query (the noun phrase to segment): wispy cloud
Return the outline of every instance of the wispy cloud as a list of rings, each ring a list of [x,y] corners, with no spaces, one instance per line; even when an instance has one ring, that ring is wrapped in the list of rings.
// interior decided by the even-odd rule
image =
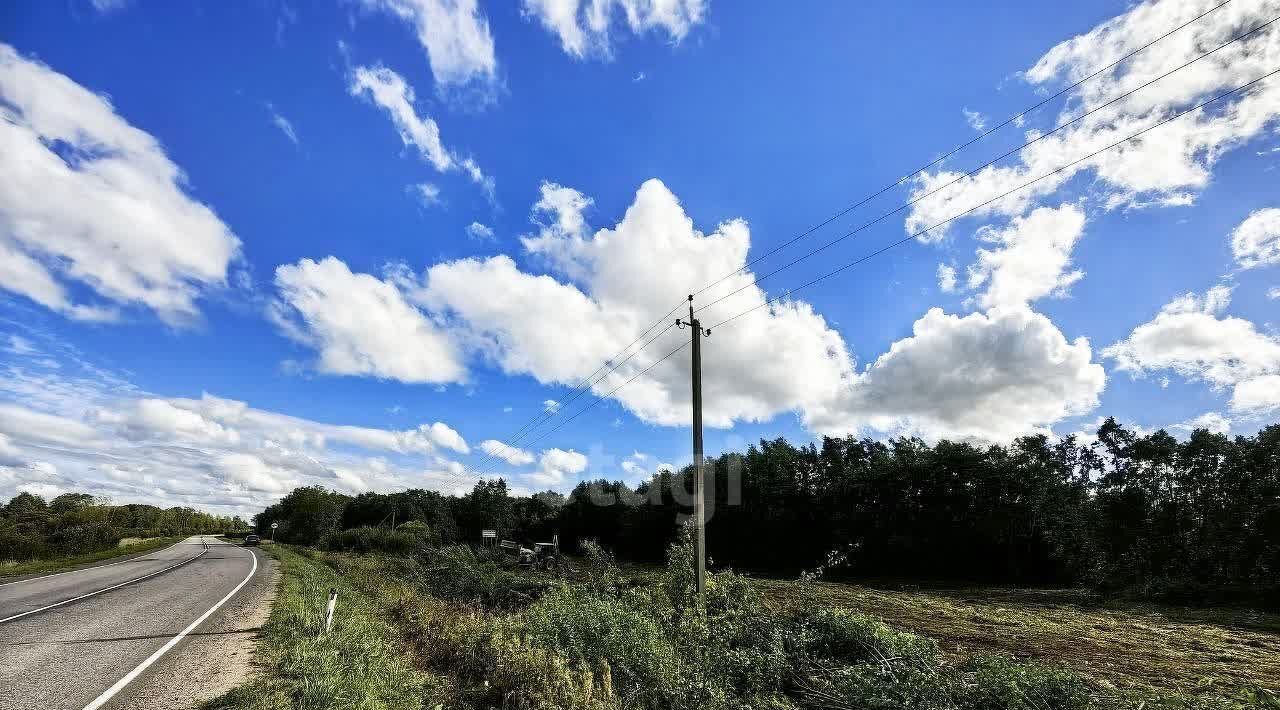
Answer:
[[[280,114],[271,102],[266,102],[266,106],[271,116],[272,123],[296,146],[300,144],[299,139],[292,123],[287,118]]]
[[[478,241],[490,241],[494,239],[495,234],[492,228],[478,222],[472,222],[466,229],[467,235],[472,239]]]
[[[425,182],[411,185],[407,188],[409,193],[415,197],[423,207],[432,207],[444,205],[440,195],[440,188],[434,184]]]

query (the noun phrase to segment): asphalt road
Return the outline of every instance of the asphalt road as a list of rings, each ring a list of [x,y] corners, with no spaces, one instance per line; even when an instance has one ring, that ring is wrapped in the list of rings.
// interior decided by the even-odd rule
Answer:
[[[243,605],[236,603],[258,580],[264,567],[254,551],[198,535],[166,549],[127,561],[0,585],[0,710],[151,707],[159,704],[138,696],[139,690],[156,685],[147,680],[158,674],[173,673],[171,666],[187,647],[205,635],[228,633],[226,615],[243,613]],[[200,671],[182,673],[198,687]],[[203,663],[215,668],[221,659],[205,658]],[[199,697],[198,688],[191,690],[193,700]]]

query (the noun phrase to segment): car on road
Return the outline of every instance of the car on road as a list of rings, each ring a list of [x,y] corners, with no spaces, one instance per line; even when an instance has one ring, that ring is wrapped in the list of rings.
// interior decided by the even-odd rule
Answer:
[[[245,536],[243,544],[246,546],[256,546],[260,544],[261,538],[257,535],[251,534]]]

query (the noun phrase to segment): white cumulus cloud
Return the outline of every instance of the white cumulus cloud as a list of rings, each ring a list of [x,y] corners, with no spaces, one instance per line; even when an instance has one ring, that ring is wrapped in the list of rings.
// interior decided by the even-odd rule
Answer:
[[[1204,429],[1216,434],[1228,434],[1232,425],[1232,421],[1221,413],[1215,412],[1206,412],[1206,413],[1172,426],[1171,428],[1180,431],[1190,432],[1200,429]]]
[[[1280,410],[1280,374],[1271,374],[1248,379],[1241,382],[1234,387],[1232,397],[1229,404],[1230,409],[1248,415],[1263,416],[1272,414]]]
[[[1218,389],[1233,387],[1233,394],[1229,406],[1232,412],[1265,413],[1280,406],[1280,338],[1260,332],[1251,321],[1222,314],[1230,303],[1230,288],[1218,285],[1202,295],[1192,293],[1184,294],[1165,306],[1155,318],[1136,327],[1127,338],[1105,349],[1103,354],[1115,360],[1117,369],[1141,376],[1154,371],[1169,370],[1189,381],[1203,381]]]
[[[297,311],[292,318],[278,318],[288,334],[319,351],[321,370],[426,381],[418,370],[450,361],[463,373],[465,360],[481,359],[512,375],[528,375],[546,385],[575,386],[672,308],[671,294],[686,294],[731,273],[705,300],[741,287],[737,295],[698,313],[705,327],[760,303],[768,297],[745,269],[751,232],[742,220],[725,221],[709,234],[696,229],[674,195],[658,180],[644,182],[620,222],[606,228],[590,228],[586,216],[592,200],[574,189],[546,182],[534,210],[535,232],[521,239],[526,251],[550,270],[548,274],[525,270],[507,255],[440,262],[416,276],[405,267],[392,269],[385,278],[353,274],[336,259],[281,268],[279,301]],[[867,373],[858,373],[844,339],[808,303],[788,298],[739,318],[706,339],[703,350],[716,367],[704,369],[704,421],[711,427],[728,427],[739,421],[764,421],[791,410],[824,432],[868,428],[898,431],[906,423],[920,433],[998,438],[1043,427],[1093,406],[1105,380],[1085,341],[1070,342],[1044,317],[1017,305],[963,319],[932,312],[917,324],[917,335],[899,343]],[[661,359],[689,339],[686,331],[657,329],[655,341],[591,385],[595,395],[610,395],[643,421],[664,425],[685,425],[689,418],[688,352]],[[414,329],[401,323],[420,324],[425,336],[442,339],[446,354],[406,364],[402,359],[429,349],[402,345]],[[908,353],[928,350],[937,366],[965,373],[955,379],[898,365]],[[910,391],[909,404],[885,393],[899,386]],[[337,278],[302,277],[321,266]],[[993,267],[993,272],[1016,271],[1016,259]],[[1070,223],[1070,208],[1045,213]],[[1010,301],[1016,303],[1041,295],[1029,290]],[[1014,249],[1023,238],[1007,237],[1000,243]],[[334,282],[312,295],[312,281]],[[1053,273],[1065,272],[1069,261],[1062,259]],[[360,296],[366,289],[380,294],[377,299]],[[387,333],[365,334],[385,323]],[[557,402],[549,397],[544,409],[553,411]],[[344,316],[326,317],[331,306]]]
[[[1247,269],[1280,264],[1280,208],[1267,208],[1254,211],[1231,232],[1230,241],[1234,258],[1242,268]]]
[[[565,279],[522,271],[509,256],[459,260],[429,267],[419,298],[429,309],[448,312],[466,326],[467,338],[510,374],[529,374],[545,384],[573,385],[637,337],[658,317],[673,307],[672,294],[684,294],[745,266],[750,231],[738,220],[723,223],[710,235],[696,229],[676,198],[658,179],[642,184],[633,203],[619,224],[590,233],[583,215],[591,200],[572,189],[547,182],[535,210],[541,228],[523,241],[526,250],[542,259]],[[708,341],[718,366],[704,373],[707,407],[704,418],[709,426],[728,427],[736,420],[761,420],[820,398],[852,368],[843,340],[808,304],[787,300],[743,318]],[[688,422],[688,354],[663,361],[642,377],[639,373],[688,337],[674,328],[593,387],[601,395],[633,377],[638,378],[615,395],[624,405],[645,420],[670,425]],[[746,272],[724,280],[721,293],[743,286],[744,291],[700,316],[707,325],[760,302],[766,297]]]
[[[9,45],[0,43],[0,216],[0,287],[27,297],[48,308],[83,321],[116,319],[118,305],[141,305],[171,324],[187,323],[199,316],[196,300],[206,289],[225,286],[228,268],[240,254],[240,241],[210,208],[187,195],[183,171],[168,158],[157,140],[119,116],[109,101],[41,63],[23,57]],[[70,284],[84,286],[101,300],[96,303],[77,303],[69,289]]]
[[[515,447],[506,444],[497,440],[491,439],[481,442],[480,448],[483,452],[506,462],[511,465],[525,465],[533,462],[535,458],[531,452]]]
[[[449,335],[405,299],[403,293],[394,283],[366,274],[353,274],[341,260],[330,257],[317,262],[307,259],[277,268],[275,280],[278,295],[269,312],[286,335],[318,352],[316,367],[322,372],[346,375],[364,375],[415,383],[429,382],[440,383],[465,381],[466,369],[459,348]]]
[[[573,450],[564,450],[557,448],[552,448],[542,452],[538,458],[539,467],[538,471],[524,476],[527,481],[536,486],[556,486],[564,484],[568,477],[578,474],[585,470],[588,464],[588,459],[585,455]]]
[[[830,401],[806,411],[804,420],[813,430],[834,435],[865,429],[936,436],[1005,440],[1022,433],[1043,429],[1066,417],[1083,414],[1095,408],[1106,381],[1102,366],[1092,363],[1090,345],[1084,337],[1069,342],[1047,317],[1019,307],[963,316],[948,315],[936,307],[915,323],[912,336],[896,342],[864,372],[848,379]]]
[[[977,250],[977,261],[968,268],[968,287],[972,289],[986,284],[987,289],[976,298],[983,308],[1028,304],[1048,295],[1064,295],[1070,287],[1084,276],[1083,271],[1071,269],[1071,253],[1084,228],[1085,220],[1084,213],[1078,206],[1069,204],[1056,208],[1039,208],[1024,217],[1014,218],[1006,229],[981,229],[977,237],[994,248]]]
[[[1262,76],[1280,66],[1280,26],[1272,25],[1103,109],[1103,105],[1276,16],[1280,3],[1269,0],[1256,3],[1231,3],[1074,90],[1056,123],[1063,123],[1096,108],[1101,110],[1022,150],[1012,164],[991,166],[914,205],[905,225],[910,233],[929,227],[1105,147],[1192,106]],[[1080,173],[1091,172],[1095,178],[1090,189],[1098,193],[1103,208],[1186,205],[1209,183],[1212,168],[1223,154],[1262,134],[1280,115],[1280,83],[1268,81],[1199,110],[1076,165],[977,211],[975,215],[1020,215]],[[1080,79],[1218,4],[1212,0],[1163,0],[1137,4],[1127,12],[1049,50],[1024,76],[1035,86]],[[959,178],[964,173],[942,168],[917,180],[913,196],[920,197]],[[944,229],[929,233],[928,239],[941,239]],[[1039,134],[1029,130],[1028,141]]]

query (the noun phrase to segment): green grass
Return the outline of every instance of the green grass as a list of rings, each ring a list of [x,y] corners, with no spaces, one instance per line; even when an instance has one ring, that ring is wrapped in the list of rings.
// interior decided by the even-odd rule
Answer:
[[[435,677],[415,669],[396,629],[385,620],[380,605],[310,553],[283,545],[270,545],[263,549],[278,561],[282,579],[268,622],[264,626],[257,651],[260,670],[249,682],[204,705],[204,710],[276,710],[284,707],[299,710],[391,710],[433,708],[432,695],[437,683]],[[321,634],[329,588],[338,589],[338,604],[332,631]]]
[[[21,576],[47,574],[124,556],[141,554],[170,546],[185,538],[181,537],[145,538],[137,542],[91,553],[17,563],[11,562],[0,562],[0,582]]]

